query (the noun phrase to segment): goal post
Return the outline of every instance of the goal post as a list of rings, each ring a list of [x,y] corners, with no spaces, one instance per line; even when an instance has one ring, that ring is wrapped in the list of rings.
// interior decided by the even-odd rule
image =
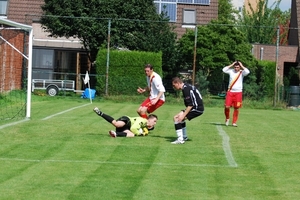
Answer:
[[[23,58],[27,60],[27,82],[26,103],[26,115],[25,113],[26,118],[30,118],[31,116],[31,97],[32,77],[32,56],[33,36],[33,30],[32,26],[27,25],[12,21],[5,18],[0,18],[0,26],[1,24],[0,30],[8,30],[12,29],[17,30],[22,30],[28,33],[28,48],[27,52],[27,56],[26,53],[22,53],[22,50],[19,49],[12,44],[0,34],[0,42],[1,40],[4,42],[8,45],[16,52],[19,54],[21,54]],[[10,55],[5,55],[8,56],[12,56]],[[0,52],[3,53],[4,55],[4,52]]]

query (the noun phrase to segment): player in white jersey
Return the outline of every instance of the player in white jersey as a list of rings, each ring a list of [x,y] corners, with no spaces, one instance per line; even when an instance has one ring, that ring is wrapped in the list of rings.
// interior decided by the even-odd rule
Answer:
[[[145,88],[138,87],[137,92],[139,93],[143,93],[147,91],[149,92],[149,97],[143,102],[142,103],[138,109],[137,112],[140,116],[147,119],[147,113],[151,113],[164,104],[165,100],[165,94],[164,96],[165,88],[161,79],[160,75],[155,72],[154,73],[153,66],[150,64],[146,64],[144,70],[145,68],[145,72],[147,80],[147,87]]]
[[[230,107],[234,107],[233,117],[232,124],[235,127],[237,127],[237,123],[236,123],[238,119],[239,109],[242,105],[242,98],[243,82],[243,78],[249,74],[250,72],[247,68],[243,66],[243,65],[240,61],[236,61],[230,65],[223,68],[223,72],[227,74],[229,74],[229,81],[228,90],[226,94],[225,103],[224,113],[225,115],[225,123],[227,127],[229,125],[230,115]]]

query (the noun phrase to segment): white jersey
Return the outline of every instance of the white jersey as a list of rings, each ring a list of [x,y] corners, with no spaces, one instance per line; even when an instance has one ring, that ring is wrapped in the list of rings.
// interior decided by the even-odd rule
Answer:
[[[244,76],[246,76],[251,72],[246,68],[244,66],[244,70],[239,71],[237,72],[233,69],[227,66],[223,68],[223,72],[227,74],[229,74],[230,77],[229,80],[228,90],[229,88],[231,92],[242,92],[243,88],[243,80]]]
[[[153,72],[149,78],[147,75],[147,84],[150,90],[150,94],[149,98],[152,99],[156,98],[158,96],[159,92],[165,92],[165,88],[164,86],[161,78],[160,75],[155,72]],[[159,98],[164,101],[165,101],[165,95],[164,94]]]

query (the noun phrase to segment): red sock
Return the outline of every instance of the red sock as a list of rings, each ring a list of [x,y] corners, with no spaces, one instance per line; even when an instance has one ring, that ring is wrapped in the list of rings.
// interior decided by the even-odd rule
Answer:
[[[226,119],[229,119],[230,117],[230,108],[226,108],[225,107],[224,112]]]
[[[140,114],[140,117],[147,119],[148,118],[147,114]]]
[[[238,119],[239,110],[238,109],[234,109],[233,118],[233,123],[236,123]]]

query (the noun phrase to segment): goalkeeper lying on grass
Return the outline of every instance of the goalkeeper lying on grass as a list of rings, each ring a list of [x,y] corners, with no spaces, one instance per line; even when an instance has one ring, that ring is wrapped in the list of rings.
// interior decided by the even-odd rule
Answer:
[[[157,122],[157,116],[153,114],[150,114],[147,119],[140,117],[133,117],[123,116],[119,118],[116,120],[112,117],[106,114],[99,110],[96,106],[93,110],[95,113],[103,118],[117,128],[116,129],[115,131],[111,130],[110,129],[109,134],[113,137],[128,137],[141,136],[145,136],[148,134],[149,130],[152,130]]]

